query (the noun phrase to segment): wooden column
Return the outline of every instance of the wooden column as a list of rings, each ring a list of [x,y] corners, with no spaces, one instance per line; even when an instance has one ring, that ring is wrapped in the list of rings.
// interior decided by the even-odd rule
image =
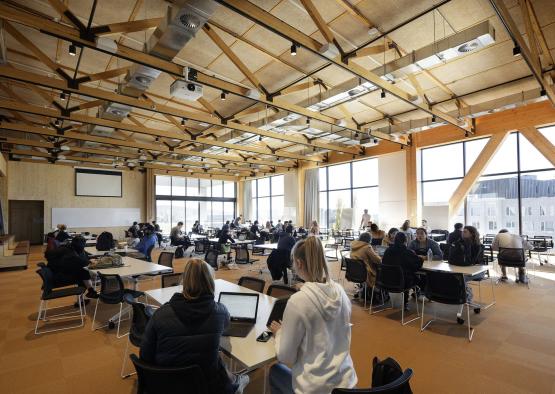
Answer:
[[[483,149],[449,200],[449,219],[458,213],[461,205],[474,184],[478,179],[490,161],[509,134],[509,130],[505,130],[504,132],[493,135]],[[510,160],[514,160],[516,158],[507,158]]]
[[[539,151],[550,161],[553,166],[555,166],[555,146],[540,132],[534,127],[526,127],[519,130],[534,147]]]
[[[417,226],[420,224],[421,216],[421,205],[419,189],[418,153],[417,149],[415,145],[405,147],[406,183],[406,187],[407,217],[413,226]]]
[[[156,220],[156,210],[155,187],[155,177],[153,169],[147,167],[146,172],[146,191],[145,189],[146,195],[145,201],[146,203],[146,208],[145,213],[146,217],[144,218],[147,222],[151,222],[152,220]]]
[[[243,215],[243,218],[246,219],[244,215],[245,210],[244,203],[244,192],[245,180],[240,180],[236,182],[237,187],[236,190],[237,193],[236,198],[237,199],[236,204],[236,216]]]

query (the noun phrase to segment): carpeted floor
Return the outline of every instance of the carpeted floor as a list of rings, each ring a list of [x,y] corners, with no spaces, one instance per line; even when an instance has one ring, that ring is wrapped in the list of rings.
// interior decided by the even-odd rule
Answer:
[[[495,287],[497,305],[471,318],[476,331],[470,344],[466,339],[466,327],[455,324],[456,307],[442,307],[435,304],[425,307],[428,313],[437,308],[438,317],[446,318],[445,322],[433,323],[429,329],[420,333],[420,320],[403,327],[399,322],[400,313],[394,310],[371,316],[355,301],[353,305],[352,355],[359,379],[359,387],[368,387],[370,380],[371,360],[374,356],[395,358],[405,368],[413,368],[415,374],[411,383],[414,393],[555,393],[555,267],[543,265],[532,277],[530,288],[510,282]],[[0,393],[130,393],[136,391],[136,378],[120,379],[120,371],[126,338],[116,339],[115,330],[91,332],[92,309],[89,304],[85,327],[38,336],[34,336],[34,325],[39,301],[41,280],[35,272],[37,262],[42,261],[42,247],[33,247],[28,270],[0,272]],[[242,275],[258,275],[247,271],[252,267],[240,266],[239,270],[217,272],[217,278],[235,281]],[[245,393],[261,393],[263,374],[258,371],[251,374],[251,382]],[[160,280],[156,278],[140,285],[142,290],[160,286]],[[485,299],[490,299],[491,291],[483,283],[482,295]],[[182,270],[185,258],[175,261],[176,273]],[[104,308],[100,319],[115,310]],[[337,262],[332,264],[337,276]],[[347,292],[353,288],[346,283]]]

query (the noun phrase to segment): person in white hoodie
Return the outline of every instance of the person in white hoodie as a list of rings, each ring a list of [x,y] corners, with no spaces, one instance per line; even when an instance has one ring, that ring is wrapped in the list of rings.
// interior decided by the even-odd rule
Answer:
[[[279,362],[273,365],[270,370],[269,379],[272,394],[313,394],[330,393],[335,388],[351,388],[356,385],[357,379],[350,353],[351,331],[351,302],[342,287],[330,278],[322,244],[318,237],[309,237],[297,242],[292,251],[292,256],[297,273],[305,282],[300,291],[291,296],[286,307],[282,322],[272,322],[270,329],[274,333],[277,358]]]

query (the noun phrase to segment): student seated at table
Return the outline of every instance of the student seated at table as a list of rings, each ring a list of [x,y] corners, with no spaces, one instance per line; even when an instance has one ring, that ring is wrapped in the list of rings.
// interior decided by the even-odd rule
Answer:
[[[313,222],[312,220],[311,226],[309,230],[309,233],[310,235],[319,236],[319,228],[318,223],[315,219]]]
[[[229,324],[230,316],[225,306],[215,301],[215,286],[213,269],[201,259],[191,259],[185,265],[183,275],[183,288],[182,292],[174,294],[168,303],[161,306],[154,314],[147,324],[140,349],[140,358],[148,363],[165,367],[180,367],[192,365],[199,365],[205,377],[206,385],[206,392],[212,394],[225,394],[242,393],[249,380],[248,375],[235,375],[229,372],[219,354],[219,345],[222,334]],[[188,382],[183,381],[184,392]]]
[[[199,220],[195,221],[192,227],[192,233],[195,234],[200,234],[201,232],[201,226]]]
[[[133,238],[137,238],[139,237],[138,233],[139,233],[140,228],[137,222],[135,220],[132,225],[127,231],[128,232],[128,236]]]
[[[410,243],[414,238],[414,233],[410,226],[410,220],[405,220],[400,229],[400,231],[404,232],[407,238],[407,242]]]
[[[447,244],[452,244],[458,241],[462,238],[463,227],[463,223],[456,223],[454,226],[454,231],[450,233],[449,234],[447,238]]]
[[[63,224],[59,226],[59,231],[56,236],[56,241],[59,241],[57,242],[62,243],[71,238],[71,236],[66,232],[67,228],[65,224]]]
[[[171,245],[176,246],[189,246],[189,242],[190,243],[188,239],[184,234],[182,230],[183,226],[183,222],[179,221],[176,226],[171,229],[170,235],[170,239]]]
[[[394,228],[390,228],[388,232],[385,236],[382,242],[382,246],[384,246],[388,247],[393,245],[394,244],[394,240],[396,235],[399,231],[399,230],[400,229],[392,227]]]
[[[358,240],[352,241],[350,245],[351,249],[350,258],[363,261],[365,263],[367,270],[367,285],[370,289],[375,285],[376,273],[373,264],[380,264],[382,259],[375,252],[370,243],[372,238],[369,232],[362,232],[359,237]]]
[[[231,225],[231,228],[239,228],[242,221],[242,215],[239,215],[238,217],[234,219]]]
[[[255,220],[249,230],[250,232],[250,237],[255,240],[257,240],[259,239],[261,235],[259,227],[259,223],[258,220]]]
[[[155,235],[153,227],[149,223],[144,230],[144,236],[136,247],[139,253],[141,253],[148,257],[148,251],[150,247],[154,247],[156,245],[157,239],[156,235]]]
[[[506,229],[501,229],[492,242],[492,250],[497,251],[501,248],[521,249],[525,251],[534,249],[534,245],[523,238],[523,237],[517,234],[512,234]],[[518,277],[517,282],[527,284],[528,280],[525,267],[518,267]],[[498,260],[502,273],[500,280],[504,282],[508,280],[506,269],[507,267],[501,264],[501,261]],[[520,258],[520,256],[515,256],[516,258]]]
[[[416,255],[415,252],[407,248],[407,237],[405,233],[400,231],[395,235],[394,244],[386,249],[382,259],[382,264],[400,266],[403,270],[405,285],[406,288],[416,285],[422,285],[421,280],[415,273],[420,270],[423,264],[423,260]],[[405,291],[405,310],[408,310],[409,292]]]
[[[481,244],[479,232],[474,226],[464,226],[461,239],[452,244],[449,251],[449,264],[462,266],[479,265],[483,263],[484,251],[483,245]]]
[[[443,254],[437,242],[428,237],[427,230],[424,228],[418,228],[416,231],[416,239],[410,242],[409,247],[413,251],[423,260],[426,260],[428,251],[431,249],[433,256],[433,260],[443,260]]]
[[[295,244],[292,253],[293,262],[298,276],[306,282],[300,290],[289,298],[282,322],[272,322],[270,328],[275,336],[275,346],[278,363],[273,365],[270,370],[269,379],[272,394],[281,393],[301,393],[305,394],[330,393],[335,387],[351,388],[356,385],[357,379],[350,353],[351,331],[351,303],[343,288],[332,280],[329,274],[322,244],[318,237],[309,237]]]
[[[77,236],[72,239],[71,243],[46,252],[45,257],[48,263],[47,266],[54,274],[54,284],[57,286],[66,286],[69,284],[75,284],[86,287],[88,292],[84,295],[88,298],[97,298],[98,296],[92,284],[90,274],[91,273],[83,268],[89,265],[89,258],[84,249],[87,241],[81,236]]]
[[[162,243],[162,238],[161,229],[159,225],[156,221],[152,221],[152,225],[157,238],[158,244],[161,245]]]
[[[382,245],[383,240],[385,237],[385,233],[383,230],[379,229],[378,225],[376,223],[372,223],[370,226],[370,230],[369,232],[371,236],[371,245]]]
[[[229,231],[230,229],[230,222],[228,219],[222,227],[221,230],[222,232]]]

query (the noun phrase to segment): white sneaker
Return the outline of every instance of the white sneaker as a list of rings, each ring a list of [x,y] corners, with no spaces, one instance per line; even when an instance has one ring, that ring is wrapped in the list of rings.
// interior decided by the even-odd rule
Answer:
[[[236,375],[236,381],[234,382],[238,384],[237,390],[236,388],[235,394],[242,394],[245,387],[249,384],[250,380],[249,376],[246,374]]]

